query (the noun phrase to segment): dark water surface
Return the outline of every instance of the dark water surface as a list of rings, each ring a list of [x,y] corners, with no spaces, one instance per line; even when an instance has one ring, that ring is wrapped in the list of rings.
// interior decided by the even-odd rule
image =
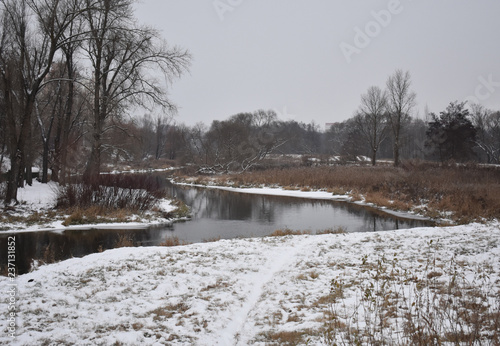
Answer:
[[[29,272],[32,261],[36,260],[42,263],[49,263],[73,257],[81,257],[88,254],[123,246],[153,246],[161,244],[168,238],[176,237],[182,241],[190,243],[216,239],[227,239],[241,237],[259,237],[268,235],[278,229],[309,230],[314,233],[319,230],[334,229],[341,226],[349,232],[366,232],[412,228],[433,225],[430,221],[400,218],[383,213],[374,209],[360,206],[351,203],[275,196],[255,195],[212,189],[173,186],[168,186],[169,194],[185,202],[192,209],[192,220],[167,226],[136,230],[101,230],[97,229],[57,232],[38,232],[7,234],[0,234],[0,247],[2,255],[6,253],[8,237],[15,236],[16,248],[16,267],[19,273]],[[0,266],[2,274],[6,273],[7,255],[0,257]]]

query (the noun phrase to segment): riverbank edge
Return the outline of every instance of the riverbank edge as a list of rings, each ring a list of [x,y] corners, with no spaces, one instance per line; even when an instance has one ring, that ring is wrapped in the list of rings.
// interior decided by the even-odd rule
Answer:
[[[433,218],[425,215],[414,210],[406,211],[388,208],[384,206],[379,206],[374,203],[366,202],[364,195],[359,195],[359,199],[355,199],[351,194],[335,194],[322,190],[315,190],[303,191],[299,189],[293,190],[277,186],[268,186],[262,185],[257,187],[253,186],[243,187],[234,187],[229,183],[226,185],[220,183],[220,181],[216,183],[214,182],[207,184],[198,184],[193,182],[177,181],[174,179],[170,179],[171,183],[176,185],[203,188],[209,188],[241,193],[260,195],[288,197],[321,200],[326,200],[350,203],[364,207],[368,207],[395,217],[413,220],[433,221],[437,225],[447,226],[456,225],[454,221],[447,217]]]
[[[84,223],[76,225],[64,225],[65,219],[70,216],[63,213],[58,213],[53,210],[55,203],[57,187],[52,184],[42,184],[38,182],[34,182],[33,186],[27,186],[20,190],[19,206],[16,206],[16,211],[4,211],[20,221],[14,222],[0,222],[0,234],[32,233],[33,232],[59,232],[79,230],[104,229],[144,229],[152,227],[156,227],[167,226],[177,222],[190,220],[190,218],[185,211],[179,211],[185,205],[176,205],[175,200],[163,198],[158,201],[157,211],[147,211],[143,215],[137,214],[133,214],[129,220],[117,222],[109,221],[93,223]]]

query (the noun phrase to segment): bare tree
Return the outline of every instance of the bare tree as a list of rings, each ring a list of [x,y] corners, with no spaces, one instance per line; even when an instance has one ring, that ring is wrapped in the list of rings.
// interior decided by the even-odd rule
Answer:
[[[213,121],[210,127],[206,132],[200,125],[193,129],[191,140],[192,160],[198,164],[200,172],[226,172],[231,171],[244,172],[260,162],[287,141],[279,134],[275,111],[259,111],[252,113],[239,113],[223,121]]]
[[[377,153],[381,143],[387,138],[387,97],[386,93],[376,86],[373,86],[368,89],[367,93],[361,96],[361,104],[358,113],[355,117],[356,123],[361,133],[369,144],[371,151],[371,159],[372,165],[376,165],[376,161]]]
[[[477,132],[476,137],[476,145],[486,157],[486,163],[500,163],[500,111],[496,112],[489,110],[478,104],[470,104],[472,123],[476,129]]]
[[[89,79],[93,96],[93,103],[91,151],[85,174],[86,180],[92,180],[100,173],[101,165],[101,154],[103,147],[103,134],[111,128],[106,126],[110,118],[122,116],[127,106],[132,105],[146,106],[155,104],[174,112],[175,106],[167,99],[166,88],[159,80],[152,78],[149,72],[156,69],[162,72],[166,81],[170,82],[187,70],[190,58],[189,53],[177,47],[169,48],[164,40],[160,38],[158,32],[148,27],[138,27],[133,21],[133,0],[86,0],[88,5],[85,17],[89,33],[88,44],[83,48],[92,65],[92,74]],[[93,1],[97,4],[90,6]]]
[[[51,68],[57,51],[65,44],[64,32],[80,10],[78,0],[0,0],[2,24],[2,34],[0,38],[0,77],[3,81],[3,93],[6,110],[5,114],[6,118],[11,168],[8,179],[5,200],[6,204],[17,201],[17,190],[19,186],[23,186],[25,177],[29,180],[31,175],[31,163],[29,149],[29,145],[32,135],[32,121],[36,97],[45,84],[45,79]]]
[[[401,136],[405,124],[410,117],[412,110],[416,104],[416,94],[411,89],[411,76],[409,72],[398,69],[393,75],[389,77],[386,84],[388,99],[388,120],[392,130],[393,142],[394,166],[398,166],[400,162],[400,156]]]
[[[35,103],[35,113],[39,128],[39,132],[42,142],[42,183],[48,183],[48,178],[49,157],[50,149],[50,142],[52,138],[52,133],[55,123],[62,108],[63,97],[62,88],[63,88],[62,81],[48,85],[38,94]],[[55,64],[51,73],[56,78],[60,76],[60,74],[64,74],[64,70],[61,68],[61,64]],[[51,77],[49,73],[48,77]]]
[[[83,135],[82,131],[70,142],[71,131],[77,128],[80,130],[83,106],[84,96],[88,96],[88,89],[85,93],[83,87],[80,83],[78,69],[75,60],[75,54],[77,53],[86,37],[83,24],[83,16],[77,16],[70,24],[64,35],[66,42],[62,47],[62,51],[65,67],[65,75],[63,76],[65,97],[64,98],[64,110],[58,113],[57,125],[54,142],[54,155],[52,171],[52,180],[57,181],[62,184],[66,183],[68,176],[68,155],[72,142],[77,142]],[[83,0],[78,1],[83,2]]]

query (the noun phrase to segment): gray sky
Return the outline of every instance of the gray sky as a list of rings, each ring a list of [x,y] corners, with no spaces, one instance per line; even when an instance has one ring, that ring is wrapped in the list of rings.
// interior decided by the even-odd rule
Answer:
[[[201,121],[209,125],[213,119],[223,120],[234,114],[261,109],[274,109],[282,120],[314,121],[323,128],[326,122],[342,121],[352,116],[359,105],[361,95],[372,85],[384,87],[388,76],[398,68],[410,71],[418,105],[415,113],[423,117],[425,106],[432,112],[439,113],[452,101],[473,97],[488,108],[500,110],[500,1],[496,0],[308,0],[139,0],[136,13],[140,21],[160,29],[167,42],[189,49],[193,56],[190,73],[174,83],[170,92],[172,101],[180,107],[176,120],[191,125]]]

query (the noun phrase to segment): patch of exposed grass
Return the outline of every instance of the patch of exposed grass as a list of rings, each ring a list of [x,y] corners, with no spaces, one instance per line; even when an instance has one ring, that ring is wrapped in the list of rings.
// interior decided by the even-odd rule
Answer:
[[[136,214],[133,211],[125,209],[110,209],[99,206],[91,206],[87,208],[73,208],[68,210],[66,213],[70,215],[66,217],[63,223],[64,226],[77,225],[81,225],[103,223],[125,222],[129,222],[131,219],[131,217]]]
[[[2,213],[0,216],[0,224],[20,224],[24,225],[29,226],[37,224],[43,225],[44,224],[49,224],[55,220],[61,218],[61,215],[54,211],[45,211],[43,212],[34,212],[28,215],[16,214],[15,212],[11,213],[12,212]]]
[[[161,307],[159,307],[150,312],[150,313],[154,315],[153,318],[154,321],[162,321],[166,319],[172,318],[174,315],[178,314],[182,315],[183,314],[188,310],[189,310],[189,306],[183,302],[181,302],[177,304],[171,304]]]
[[[286,345],[290,346],[295,345],[301,345],[306,344],[306,339],[307,335],[310,335],[310,331],[302,330],[296,331],[279,331],[271,332],[271,331],[260,334],[257,341],[264,341],[268,344],[275,345]]]
[[[319,230],[315,233],[318,235],[327,234],[343,234],[347,233],[347,229],[346,228],[342,226],[338,226],[337,228],[332,228],[323,230]]]
[[[177,237],[167,237],[163,242],[158,245],[160,246],[171,247],[175,246],[188,245],[189,243],[179,240],[179,238]]]
[[[171,203],[177,208],[172,211],[168,213],[164,216],[167,218],[173,218],[177,219],[188,218],[191,216],[191,211],[189,207],[183,202],[179,200],[175,200]]]
[[[282,230],[280,229],[274,231],[268,236],[271,237],[278,237],[294,235],[298,235],[311,234],[311,231],[292,230],[287,228]]]

